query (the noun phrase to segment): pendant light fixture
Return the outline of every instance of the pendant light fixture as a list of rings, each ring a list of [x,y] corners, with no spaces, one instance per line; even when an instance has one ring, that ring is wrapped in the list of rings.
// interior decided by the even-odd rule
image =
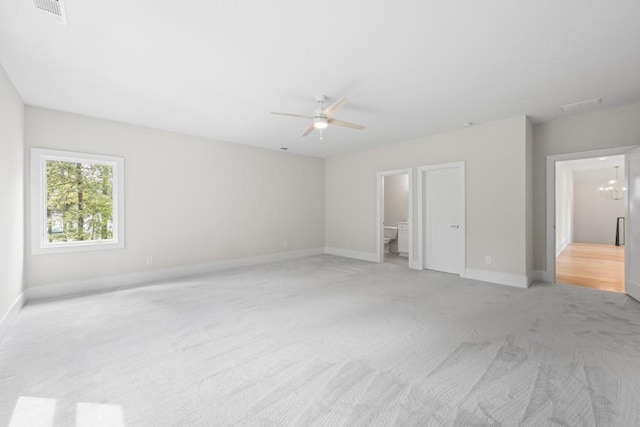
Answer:
[[[615,179],[611,180],[606,186],[599,188],[600,194],[604,198],[612,200],[620,200],[624,198],[627,189],[626,188],[621,180],[619,180],[618,173],[619,166],[615,166]]]

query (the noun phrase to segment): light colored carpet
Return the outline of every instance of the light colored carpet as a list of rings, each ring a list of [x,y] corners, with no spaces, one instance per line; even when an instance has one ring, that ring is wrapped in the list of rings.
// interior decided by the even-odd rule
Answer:
[[[51,418],[56,426],[90,425],[133,426],[294,425],[489,425],[640,426],[640,305],[624,295],[561,285],[538,285],[526,290],[461,279],[451,275],[414,271],[391,263],[371,264],[327,255],[217,273],[206,277],[100,295],[27,305],[0,346],[0,425],[19,425],[24,419]]]
[[[401,256],[396,253],[389,253],[384,255],[384,262],[387,263],[391,263],[396,264],[400,266],[404,266],[405,268],[409,268],[408,263],[408,258],[406,257]]]

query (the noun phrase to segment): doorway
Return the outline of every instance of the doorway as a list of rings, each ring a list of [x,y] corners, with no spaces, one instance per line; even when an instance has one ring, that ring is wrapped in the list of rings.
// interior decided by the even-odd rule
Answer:
[[[626,186],[624,182],[624,173],[625,159],[623,155],[613,155],[561,161],[555,162],[556,236],[556,282],[615,292],[624,293],[624,226],[627,215]]]
[[[629,155],[637,151],[633,145],[624,147],[548,156],[547,164],[546,266],[545,279],[549,282],[583,281],[574,284],[606,290],[629,293],[628,287],[629,277],[629,263],[624,261],[631,256],[632,246],[630,243],[630,223],[636,215],[629,208],[631,198],[626,197],[626,202],[620,202],[625,207],[621,214],[609,214],[607,225],[596,225],[596,217],[600,216],[593,204],[594,196],[605,198],[612,181],[616,180],[614,166],[624,167],[624,174],[618,170],[618,185],[621,180],[629,182]],[[598,179],[598,184],[590,184],[592,204],[579,206],[561,200],[562,193],[571,193],[571,184],[568,180],[566,168],[570,161],[581,161],[575,163],[604,162],[621,155],[606,176]],[[583,229],[592,232],[604,232],[609,236],[605,246],[594,246],[590,243],[575,242],[584,238],[575,235],[576,227],[567,219],[572,217],[575,222],[575,212],[566,212],[571,205],[573,210],[580,209],[582,214],[586,209],[589,215],[582,220],[588,223]],[[611,281],[615,274],[618,278],[615,284],[611,286]],[[620,191],[627,184],[619,184],[616,191]],[[566,277],[567,269],[574,277]],[[616,236],[620,246],[615,246]],[[607,210],[613,207],[609,204]],[[624,216],[624,220],[617,219]]]
[[[419,211],[419,249],[420,269],[426,269],[455,274],[465,277],[466,262],[465,257],[465,232],[466,228],[465,209],[465,162],[460,162],[442,164],[422,167],[418,169],[419,175],[418,207]]]
[[[412,267],[413,253],[412,218],[413,210],[412,169],[400,169],[396,170],[378,172],[376,176],[377,188],[377,254],[380,264],[385,262]]]

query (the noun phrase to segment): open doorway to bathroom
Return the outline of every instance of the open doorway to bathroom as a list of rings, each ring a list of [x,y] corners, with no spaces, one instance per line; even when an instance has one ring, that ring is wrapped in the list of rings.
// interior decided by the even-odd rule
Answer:
[[[411,169],[378,172],[378,229],[378,251],[381,262],[411,267],[412,241],[411,229],[412,191]]]
[[[625,159],[623,155],[606,155],[600,156],[555,162],[555,191],[556,239],[555,258],[556,282],[622,293],[624,292],[624,259],[625,219],[627,215],[626,186],[624,182],[625,172]]]

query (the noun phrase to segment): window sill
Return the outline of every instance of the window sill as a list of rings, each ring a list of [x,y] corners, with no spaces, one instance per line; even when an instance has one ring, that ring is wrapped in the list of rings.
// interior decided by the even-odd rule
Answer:
[[[77,242],[64,244],[40,246],[32,248],[32,254],[36,255],[61,253],[84,252],[99,250],[116,249],[121,249],[125,247],[124,242],[106,241],[100,242],[92,241],[84,243]]]

